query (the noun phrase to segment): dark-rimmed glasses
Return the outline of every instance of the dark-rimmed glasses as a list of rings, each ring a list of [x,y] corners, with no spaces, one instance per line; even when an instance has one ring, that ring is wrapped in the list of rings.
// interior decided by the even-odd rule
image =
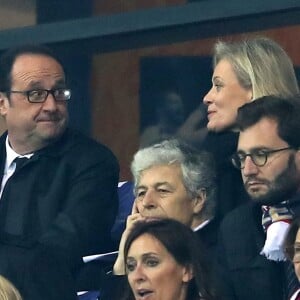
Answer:
[[[41,103],[45,102],[49,94],[53,96],[56,101],[66,101],[70,99],[71,97],[71,91],[70,89],[62,88],[56,88],[58,89],[53,89],[49,90],[45,89],[39,89],[24,91],[18,91],[10,90],[12,91],[7,91],[7,93],[18,93],[26,95],[27,99],[30,103]]]
[[[268,150],[260,149],[254,150],[249,153],[238,152],[234,153],[231,157],[231,160],[234,166],[238,169],[243,169],[245,166],[245,161],[248,155],[250,157],[252,161],[255,165],[260,167],[264,166],[267,162],[269,156],[275,153],[286,150],[295,149],[292,147],[286,147],[284,148],[276,149],[272,150]]]

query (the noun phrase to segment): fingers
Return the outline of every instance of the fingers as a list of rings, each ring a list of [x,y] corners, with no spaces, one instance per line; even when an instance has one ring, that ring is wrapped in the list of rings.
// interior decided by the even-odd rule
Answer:
[[[134,201],[132,209],[131,214],[139,213],[137,205],[137,199],[134,200],[136,201]]]
[[[131,228],[136,222],[146,219],[139,213],[135,213],[133,214],[132,214],[127,217],[126,228],[126,229]]]

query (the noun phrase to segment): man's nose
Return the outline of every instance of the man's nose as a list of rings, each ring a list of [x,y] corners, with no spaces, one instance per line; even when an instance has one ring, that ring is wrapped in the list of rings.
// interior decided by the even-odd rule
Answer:
[[[244,168],[242,170],[243,175],[246,177],[256,174],[257,174],[258,170],[258,166],[255,165],[251,157],[250,156],[246,156],[244,164]]]
[[[145,208],[152,208],[156,206],[156,200],[155,191],[151,190],[148,190],[145,194],[143,198],[142,203]]]
[[[57,103],[55,99],[55,98],[52,93],[49,93],[47,96],[47,97],[43,104],[43,108],[44,110],[55,111],[57,108]]]

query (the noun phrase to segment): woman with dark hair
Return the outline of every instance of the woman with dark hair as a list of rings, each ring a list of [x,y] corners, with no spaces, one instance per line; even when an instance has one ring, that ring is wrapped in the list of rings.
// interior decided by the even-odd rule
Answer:
[[[287,258],[294,263],[296,262],[300,262],[300,230],[299,232],[300,226],[300,218],[296,218],[291,224],[289,230],[285,239],[285,250]],[[297,274],[299,281],[300,279],[300,265]],[[295,271],[297,271],[296,269],[295,267]]]
[[[300,282],[300,218],[296,218],[292,223],[286,236],[285,241],[285,249],[286,257],[293,263],[295,272],[299,282]],[[291,300],[299,300],[300,298],[300,289],[298,289],[290,299]]]
[[[169,219],[163,219],[141,222],[137,222],[128,237],[125,244],[124,254],[126,265],[126,272],[131,291],[130,295],[123,299],[132,299],[139,300],[143,299],[152,300],[196,300],[203,299],[207,300],[214,299],[209,272],[206,265],[205,251],[193,231],[181,223],[177,221]]]

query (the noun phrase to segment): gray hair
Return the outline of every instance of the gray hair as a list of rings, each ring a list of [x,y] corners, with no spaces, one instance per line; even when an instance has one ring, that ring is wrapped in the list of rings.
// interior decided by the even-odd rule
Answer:
[[[192,198],[196,197],[201,189],[205,189],[206,193],[206,201],[203,209],[201,213],[208,217],[213,217],[215,212],[217,188],[216,183],[216,175],[214,159],[210,153],[203,151],[198,151],[186,144],[176,139],[171,139],[139,150],[134,156],[131,166],[131,170],[134,178],[134,185],[136,189],[140,182],[141,174],[143,171],[158,165],[166,165],[177,164],[180,166],[182,173],[182,182],[189,196]]]
[[[299,93],[299,89],[292,61],[284,50],[275,42],[268,38],[260,37],[250,39],[246,39],[242,41],[229,43],[220,41],[215,44],[213,61],[214,67],[217,65],[220,60],[225,59],[231,64],[240,84],[246,89],[252,89],[254,99],[267,95],[275,95],[287,98],[295,95]]]

